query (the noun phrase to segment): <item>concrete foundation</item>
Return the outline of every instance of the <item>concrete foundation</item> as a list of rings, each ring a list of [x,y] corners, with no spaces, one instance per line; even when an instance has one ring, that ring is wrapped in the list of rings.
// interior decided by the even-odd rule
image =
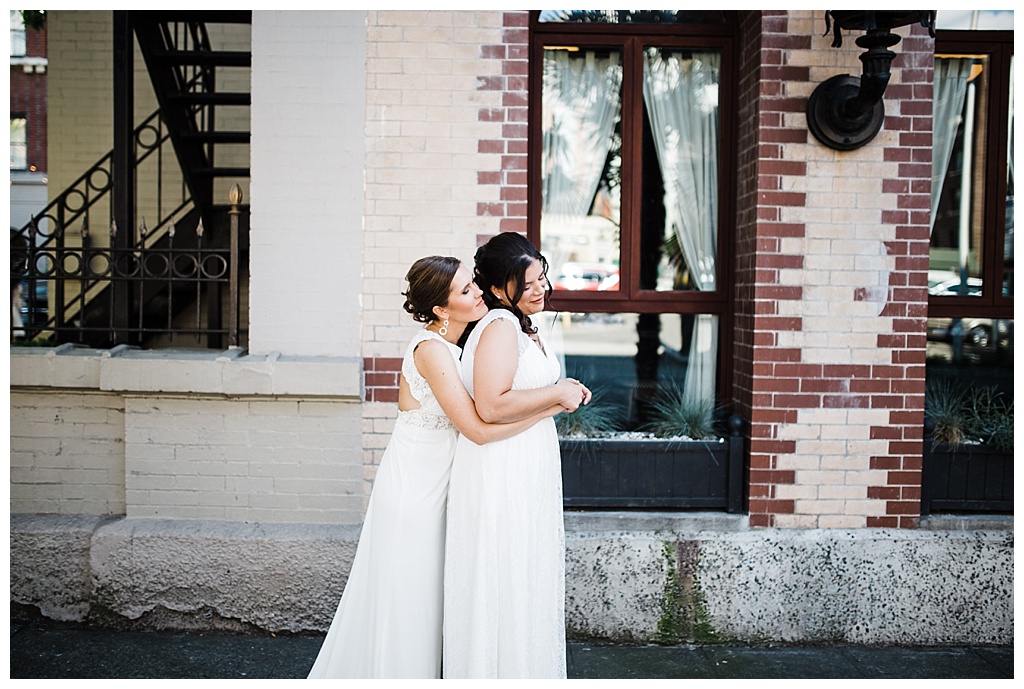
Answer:
[[[742,516],[567,512],[566,600],[567,634],[571,637],[641,642],[836,643],[922,645],[1013,644],[1013,519],[985,521],[982,529],[946,528],[911,530],[863,529],[751,530]],[[303,632],[327,630],[343,588],[358,539],[358,526],[255,524],[167,519],[11,515],[11,602],[59,620],[89,620],[110,626]]]

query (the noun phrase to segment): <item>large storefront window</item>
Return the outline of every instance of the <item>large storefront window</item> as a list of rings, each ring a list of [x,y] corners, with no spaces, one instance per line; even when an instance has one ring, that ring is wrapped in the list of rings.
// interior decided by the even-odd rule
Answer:
[[[927,360],[929,390],[942,390],[946,381],[962,388],[993,388],[1008,402],[1013,400],[1014,155],[1013,31],[943,30],[941,11],[936,43],[934,87],[931,228]],[[966,29],[977,23],[976,13],[964,12],[963,23]]]
[[[729,307],[729,232],[723,228],[722,198],[727,198],[728,165],[723,165],[723,132],[728,131],[728,74],[731,67],[731,28],[721,12],[542,11],[533,17],[531,71],[531,120],[531,237],[549,260],[554,290],[552,305],[563,316],[567,368],[584,378],[596,371],[621,412],[621,425],[628,430],[644,426],[644,409],[636,400],[655,389],[675,386],[696,403],[718,403],[722,381],[732,372],[721,363],[722,341],[729,335],[720,331]]]

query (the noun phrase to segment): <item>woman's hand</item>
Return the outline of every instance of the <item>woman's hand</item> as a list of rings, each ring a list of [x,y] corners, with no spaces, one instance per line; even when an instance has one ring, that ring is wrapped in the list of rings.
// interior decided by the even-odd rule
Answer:
[[[584,391],[584,395],[582,405],[588,405],[592,398],[592,394],[591,390],[581,383],[581,387],[583,387]]]
[[[559,392],[559,403],[566,411],[573,412],[582,404],[588,403],[590,399],[590,391],[577,380],[569,378],[563,378],[556,382],[555,387]]]

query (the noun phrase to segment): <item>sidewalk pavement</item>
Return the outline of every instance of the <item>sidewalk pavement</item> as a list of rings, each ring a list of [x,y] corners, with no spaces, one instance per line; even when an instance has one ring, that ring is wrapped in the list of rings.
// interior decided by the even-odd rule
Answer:
[[[322,643],[323,635],[245,635],[210,632],[165,632],[119,631],[69,623],[12,621],[9,657],[11,679],[50,678],[160,679],[165,678],[272,679],[304,679]],[[1013,647],[962,647],[766,646],[704,645],[642,646],[571,641],[567,648],[568,676],[572,679],[779,679],[791,678],[846,679],[1009,679],[1013,678]]]

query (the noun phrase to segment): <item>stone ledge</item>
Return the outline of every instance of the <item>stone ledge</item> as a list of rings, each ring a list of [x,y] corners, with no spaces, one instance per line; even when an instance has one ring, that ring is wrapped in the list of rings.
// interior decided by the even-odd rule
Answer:
[[[810,529],[748,529],[743,515],[649,513],[566,513],[566,623],[569,636],[625,642],[793,642],[928,645],[957,644],[1013,644],[1013,531],[1002,530]],[[137,628],[159,624],[171,614],[176,623],[217,630],[231,624],[271,631],[325,631],[329,625],[349,572],[361,527],[171,519],[11,515],[11,602],[34,607],[53,619],[132,624]]]
[[[12,348],[10,355],[11,387],[66,389],[89,389],[125,393],[169,393],[227,395],[307,396],[361,399],[361,360],[357,357],[307,357],[285,356],[275,352],[265,355],[251,355],[238,348],[221,351],[211,350],[141,350],[122,345],[106,351],[65,344],[54,348]]]
[[[601,533],[606,534],[648,532],[664,532],[674,534],[695,534],[706,531],[715,532],[732,532],[746,530],[750,524],[746,514],[736,515],[714,512],[633,512],[627,510],[613,511],[580,511],[566,510],[564,514],[564,522],[567,536],[576,533]]]
[[[1014,520],[1013,515],[931,515],[920,519],[919,525],[921,530],[946,531],[1014,531]]]

